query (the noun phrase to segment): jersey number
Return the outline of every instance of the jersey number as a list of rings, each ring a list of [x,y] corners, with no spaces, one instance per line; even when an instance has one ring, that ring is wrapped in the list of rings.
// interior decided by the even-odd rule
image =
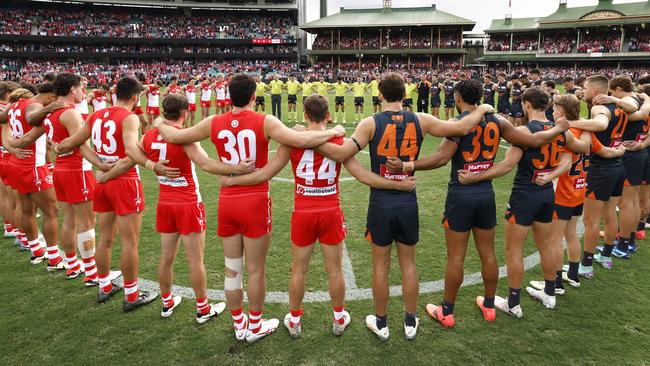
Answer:
[[[305,150],[297,167],[296,168],[296,176],[305,180],[307,185],[314,185],[314,179],[321,180],[327,180],[328,184],[332,184],[335,180],[337,174],[336,169],[336,162],[326,158],[323,159],[317,173],[314,172],[314,150]]]
[[[96,151],[99,152],[103,151],[108,154],[114,154],[117,150],[117,142],[114,135],[116,131],[116,125],[115,121],[111,120],[103,121],[101,119],[97,119],[93,124],[92,131],[92,140]],[[102,132],[105,132],[105,139],[103,139]],[[107,145],[104,141],[109,143]]]
[[[151,144],[151,149],[155,150],[159,150],[159,159],[157,160],[161,161],[166,160],[167,147],[167,143],[155,143],[155,142]]]
[[[390,157],[404,157],[408,156],[410,160],[414,160],[419,150],[417,143],[416,129],[414,123],[408,123],[406,127],[400,148],[397,148],[397,133],[395,124],[388,124],[380,141],[377,148],[377,154],[381,156]]]
[[[616,110],[615,108],[615,115],[618,119],[618,121],[616,125],[612,131],[611,136],[612,139],[619,139],[622,137],[623,133],[625,130],[628,120],[629,117],[627,113],[622,110],[617,108]]]
[[[587,172],[589,164],[589,157],[588,157],[583,153],[579,154],[579,158],[573,163],[569,172],[569,176],[578,176],[583,172]]]
[[[9,117],[9,121],[13,136],[13,137],[18,138],[23,136],[24,132],[22,124],[18,119],[21,115],[22,113],[20,109],[10,109],[8,113]]]
[[[53,138],[53,128],[51,120],[48,119],[50,118],[45,118],[43,122],[45,129],[47,132],[47,136],[49,140],[52,140]]]
[[[479,125],[475,129],[475,134],[472,140],[472,151],[463,151],[462,153],[463,159],[467,162],[472,162],[476,160],[480,153],[485,160],[493,160],[497,154],[500,137],[497,125],[493,123],[488,123],[484,128]],[[482,150],[482,146],[485,146],[486,150]]]
[[[560,153],[560,149],[557,144],[557,139],[551,143],[546,145],[539,148],[542,155],[542,159],[532,159],[532,163],[535,168],[540,170],[549,167],[556,167],[559,159]]]
[[[225,139],[224,147],[225,151],[231,157],[227,158],[222,155],[221,160],[227,164],[236,165],[243,160],[250,159],[254,161],[256,160],[256,137],[254,131],[247,129],[239,131],[236,137],[230,130],[221,130],[218,134],[218,139],[221,140]]]

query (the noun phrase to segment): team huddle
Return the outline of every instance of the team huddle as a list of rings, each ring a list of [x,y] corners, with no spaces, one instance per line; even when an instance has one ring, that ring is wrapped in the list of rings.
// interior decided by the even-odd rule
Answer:
[[[446,328],[455,327],[454,304],[464,277],[464,261],[471,234],[481,261],[484,291],[475,304],[487,322],[495,322],[497,310],[519,319],[523,314],[520,297],[524,272],[524,244],[531,228],[541,259],[543,280],[531,281],[525,292],[551,310],[557,306],[556,296],[566,294],[564,284],[580,288],[582,278],[594,278],[594,263],[611,270],[614,258],[627,259],[637,250],[636,239],[645,237],[644,228],[650,205],[650,139],[646,139],[650,122],[650,80],[641,79],[636,87],[628,76],[592,76],[562,96],[533,72],[530,83],[523,76],[508,82],[502,73],[495,84],[487,74],[483,84],[469,78],[454,82],[449,74],[442,83],[424,78],[416,84],[395,73],[385,73],[366,85],[359,77],[351,87],[340,80],[333,84],[273,80],[269,86],[243,73],[180,87],[175,79],[163,94],[159,82],[147,84],[129,76],[87,94],[85,78],[65,72],[40,85],[0,82],[2,138],[0,213],[4,219],[6,236],[13,236],[22,251],[30,252],[33,266],[46,261],[48,271],[65,271],[68,280],[83,276],[85,287],[98,286],[97,303],[104,303],[123,290],[125,312],[154,302],[159,293],[138,289],[138,248],[145,201],[138,166],[152,170],[160,183],[155,225],[162,241],[158,274],[163,317],[170,317],[183,299],[172,292],[173,265],[182,240],[196,300],[196,320],[200,325],[228,310],[232,316],[235,339],[253,343],[277,330],[280,320],[263,318],[266,289],[265,263],[271,240],[273,210],[268,182],[290,162],[295,181],[294,210],[291,216],[291,271],[289,283],[289,310],[282,322],[292,337],[300,337],[306,275],[316,242],[321,243],[332,305],[332,334],[341,336],[352,320],[345,308],[345,283],[342,266],[343,245],[347,232],[339,195],[341,166],[371,190],[365,235],[372,252],[374,314],[365,317],[366,327],[382,340],[388,340],[389,271],[392,247],[395,242],[402,279],[405,338],[415,339],[420,321],[418,316],[419,284],[415,255],[420,233],[415,172],[452,165],[443,217],[447,255],[443,300],[425,305],[427,314]],[[204,257],[206,218],[196,173],[196,167],[220,177],[217,233],[223,245],[225,302],[208,303]],[[496,204],[492,181],[509,173],[517,168],[505,218],[505,250],[508,281],[508,296],[496,295],[499,272],[495,250]],[[348,139],[342,126],[326,127],[331,118],[326,96],[329,89],[336,91],[336,121],[345,122],[343,93],[354,91],[356,130]],[[298,122],[296,93],[302,90],[305,126],[287,127],[278,119],[281,107],[277,98],[284,88],[289,92],[289,118]],[[443,138],[435,154],[419,156],[427,134]],[[111,271],[113,245],[118,231],[121,239],[120,271]],[[371,89],[375,115],[363,117],[363,94]],[[266,91],[271,89],[274,115],[258,113]],[[201,89],[202,120],[194,124],[196,90]],[[371,169],[366,169],[354,156],[368,147]],[[208,140],[215,146],[219,159],[211,159],[199,143]],[[581,215],[585,224],[584,244],[580,242],[575,228]],[[442,91],[448,121],[438,119]],[[580,118],[581,99],[589,105],[589,119]],[[211,92],[216,91],[217,115],[210,115]],[[503,161],[496,160],[503,139],[508,143]],[[274,156],[269,157],[270,140],[281,144]],[[601,218],[604,222],[604,246],[598,247]],[[149,94],[145,119],[139,97]],[[564,265],[563,239],[567,242],[568,266]],[[42,213],[42,234],[36,221],[37,209]],[[247,294],[248,312],[244,312],[244,290]],[[415,98],[418,112],[412,112]]]

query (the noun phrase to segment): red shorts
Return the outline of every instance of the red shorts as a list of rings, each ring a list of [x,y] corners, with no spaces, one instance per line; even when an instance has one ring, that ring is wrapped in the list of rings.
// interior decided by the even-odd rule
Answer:
[[[111,180],[105,183],[96,184],[94,192],[93,203],[93,209],[95,212],[102,213],[112,212],[119,216],[124,216],[130,214],[142,212],[144,209],[144,197],[142,184],[139,179],[121,179],[116,180]]]
[[[71,204],[76,204],[91,201],[95,185],[95,179],[92,171],[59,171],[55,169],[53,175],[54,185],[57,201],[64,202]]]
[[[339,244],[346,238],[347,232],[343,213],[341,207],[322,211],[293,211],[291,219],[291,239],[294,245],[301,247],[307,246],[313,244],[318,240],[321,244],[330,245],[335,245]]]
[[[144,113],[144,111],[142,107],[140,106],[136,106],[134,109],[134,114],[139,115],[143,115]]]
[[[188,104],[188,111],[196,111],[197,109],[196,104]]]
[[[232,100],[230,99],[226,99],[225,101],[225,105],[227,106],[232,105]]]
[[[240,234],[250,238],[257,238],[271,232],[272,224],[271,208],[272,204],[270,196],[266,193],[254,193],[250,194],[225,196],[219,196],[218,215],[218,237],[227,237]]]
[[[12,173],[9,176],[9,180],[13,188],[18,191],[19,194],[27,194],[44,191],[53,187],[53,178],[50,170],[46,165],[39,167],[24,167],[12,165],[10,168]]]
[[[87,120],[88,116],[88,114],[81,114],[82,116],[83,121],[85,122]]]
[[[218,108],[222,108],[226,106],[226,100],[216,100],[216,107]]]
[[[0,158],[0,179],[5,186],[10,186],[10,183],[7,174],[8,169],[9,171],[8,164],[9,166],[8,160],[10,156],[10,155],[7,154]]]
[[[181,235],[188,235],[192,233],[200,233],[205,231],[206,227],[206,216],[203,203],[194,203],[172,204],[159,202],[157,206],[156,215],[156,231],[160,233],[178,233]]]
[[[147,114],[150,115],[156,116],[160,115],[160,108],[158,107],[149,107],[148,105],[147,110]]]
[[[211,101],[205,101],[201,100],[200,104],[202,108],[210,108],[211,106]]]

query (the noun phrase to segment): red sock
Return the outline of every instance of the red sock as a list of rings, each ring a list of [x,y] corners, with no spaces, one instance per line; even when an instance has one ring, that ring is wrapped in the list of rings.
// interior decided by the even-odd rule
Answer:
[[[302,308],[298,310],[290,310],[290,316],[291,314],[290,322],[290,326],[300,324],[300,319],[303,314],[304,313]]]
[[[254,333],[258,333],[261,328],[262,311],[249,311],[249,325],[248,329]]]
[[[161,295],[163,303],[163,307],[168,309],[173,307],[174,305],[174,301],[173,297],[172,292],[167,292],[169,293],[164,293]]]
[[[204,314],[202,315],[208,314],[210,310],[210,306],[208,302],[206,297],[202,297],[204,298],[198,298],[196,299],[197,313],[200,314]]]
[[[113,290],[113,286],[109,278],[109,273],[104,273],[106,274],[98,274],[98,279],[100,291],[104,293],[108,293]]]
[[[137,278],[136,280],[130,281],[124,281],[124,292],[126,301],[131,302],[132,302],[136,301],[139,295],[138,288],[138,283]]]
[[[88,281],[97,279],[98,275],[97,274],[97,269],[95,261],[94,256],[92,256],[88,258],[83,258],[82,260],[84,267],[85,276],[85,280]]]
[[[32,252],[32,256],[36,257],[40,257],[44,255],[46,253],[40,245],[40,243],[38,239],[35,240],[27,242]]]
[[[333,307],[334,317],[334,321],[340,323],[338,324],[343,324],[345,321],[343,315],[344,307],[343,305],[339,307]]]
[[[69,253],[65,253],[69,270],[74,271],[78,271],[76,270],[80,269],[80,264],[77,258],[76,251]]]

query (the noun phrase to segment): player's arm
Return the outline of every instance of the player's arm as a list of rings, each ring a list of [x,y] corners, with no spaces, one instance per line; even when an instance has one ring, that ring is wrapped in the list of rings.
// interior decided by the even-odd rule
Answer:
[[[252,172],[254,169],[254,161],[249,159],[243,160],[237,165],[226,164],[219,160],[211,159],[202,147],[199,142],[194,142],[196,143],[187,144],[183,146],[185,152],[191,160],[203,170],[211,174],[217,175],[246,174]]]
[[[594,105],[591,110],[592,118],[590,119],[583,119],[575,121],[570,121],[570,127],[577,128],[583,130],[594,132],[598,132],[606,130],[608,126],[611,115],[610,111],[605,107],[601,105]]]
[[[627,151],[627,147],[623,144],[616,148],[612,148],[604,146],[600,146],[602,147],[596,151],[592,150],[593,153],[603,158],[609,159],[614,158],[622,157],[625,153]]]
[[[629,121],[635,121],[646,120],[650,114],[650,98],[647,94],[643,93],[637,95],[643,102],[638,111],[634,112],[629,115]]]
[[[374,132],[374,119],[371,117],[367,117],[359,123],[351,138],[345,139],[342,145],[331,143],[325,143],[315,148],[315,150],[329,159],[342,163],[344,162],[366,147],[370,139],[370,137]]]
[[[533,148],[540,147],[549,143],[558,135],[568,129],[568,121],[564,120],[559,120],[553,128],[532,134],[527,128],[517,128],[507,119],[499,115],[496,115],[500,122],[501,134],[504,139],[514,145]]]
[[[71,136],[77,133],[83,127],[83,119],[80,112],[74,109],[69,109],[61,114],[59,119],[62,126],[67,130],[69,135]],[[104,163],[97,155],[89,145],[87,141],[79,145],[79,150],[83,157],[94,166],[103,171],[108,171],[111,169],[111,165]]]
[[[84,123],[76,132],[65,139],[58,144],[53,146],[53,151],[58,154],[62,154],[70,151],[80,146],[86,142],[91,136],[91,130],[90,123]]]
[[[484,103],[466,116],[459,120],[443,121],[429,114],[421,113],[417,113],[418,118],[423,131],[433,136],[441,137],[462,136],[469,134],[484,117],[485,113],[493,113],[494,111],[493,107]]]
[[[42,125],[43,121],[48,114],[66,106],[61,102],[54,102],[45,107],[39,103],[33,103],[28,106],[25,113],[25,118],[30,126],[38,126]]]
[[[255,185],[269,180],[279,173],[290,160],[290,147],[281,145],[273,158],[269,161],[267,165],[262,168],[257,170],[252,173],[233,177],[221,177],[220,179],[222,186],[231,186],[235,185],[240,186],[246,186]]]
[[[414,160],[414,170],[416,171],[436,169],[446,165],[458,149],[458,143],[449,138],[444,138],[438,148],[437,152],[427,157]],[[396,157],[388,157],[386,165],[390,173],[396,174],[404,171],[403,162],[402,160]]]
[[[511,172],[520,160],[523,155],[523,150],[516,146],[511,146],[506,152],[506,154],[503,160],[495,164],[487,170],[483,172],[475,174],[466,170],[459,170],[458,175],[460,183],[466,185],[488,180],[492,180],[503,176]]]
[[[593,104],[595,105],[614,104],[625,111],[627,113],[634,113],[638,111],[639,107],[638,103],[635,99],[631,97],[617,98],[612,96],[604,95],[600,95],[593,99]]]
[[[30,131],[19,138],[14,138],[11,142],[11,146],[15,148],[23,148],[32,144],[45,133],[43,126],[34,126]]]
[[[323,144],[332,138],[345,136],[345,129],[341,126],[336,126],[331,129],[323,131],[302,131],[302,132],[286,127],[282,122],[272,115],[266,115],[264,122],[264,131],[266,136],[284,145],[301,148],[313,148]]]
[[[574,153],[581,153],[588,154],[590,151],[590,143],[585,142],[580,139],[576,137],[570,132],[565,134],[566,142],[566,149]]]
[[[344,166],[349,173],[361,183],[373,188],[380,189],[408,191],[414,191],[416,184],[416,179],[414,176],[408,177],[401,181],[397,181],[386,179],[364,168],[362,164],[354,157],[352,157],[344,162]]]
[[[131,114],[122,121],[122,127],[123,131],[122,135],[127,156],[136,163],[154,171],[158,176],[166,176],[170,178],[174,178],[179,176],[180,172],[179,168],[172,168],[165,166],[169,161],[165,160],[153,162],[147,158],[143,150],[142,141],[138,141],[139,121],[139,117],[133,114]]]
[[[2,132],[2,144],[5,149],[10,153],[19,159],[24,159],[29,157],[34,154],[31,150],[16,148],[13,147],[12,144],[13,139],[11,130],[8,124],[1,124]]]
[[[160,134],[168,143],[185,145],[191,143],[201,141],[210,137],[210,129],[213,116],[209,116],[193,127],[182,129],[175,128],[167,124],[163,123],[163,118],[157,118],[153,124],[153,128],[157,128]]]
[[[571,168],[573,156],[570,152],[564,152],[560,157],[560,159],[557,165],[551,172],[545,173],[541,173],[536,177],[535,182],[538,186],[543,186],[551,182],[562,175],[569,171],[570,167]]]
[[[134,167],[136,164],[134,161],[127,157],[117,161],[115,164],[113,164],[110,170],[106,172],[100,171],[95,172],[96,179],[98,183],[103,183],[116,178],[122,175]]]

